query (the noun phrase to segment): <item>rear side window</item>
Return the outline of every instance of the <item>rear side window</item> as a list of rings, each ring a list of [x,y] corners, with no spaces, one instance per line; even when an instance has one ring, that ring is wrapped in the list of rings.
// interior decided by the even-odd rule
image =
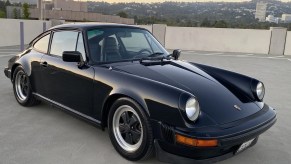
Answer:
[[[59,32],[54,32],[52,40],[50,54],[59,56],[63,56],[62,55],[64,51],[74,51],[76,50],[76,46],[78,37],[78,32],[70,31],[63,31]]]
[[[34,48],[39,51],[45,53],[47,53],[48,49],[49,42],[50,38],[50,34],[48,34],[44,36],[40,39],[34,44]]]

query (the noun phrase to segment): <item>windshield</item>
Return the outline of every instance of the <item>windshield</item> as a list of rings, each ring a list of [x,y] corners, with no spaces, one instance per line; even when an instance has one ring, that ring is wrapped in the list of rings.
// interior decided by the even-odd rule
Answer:
[[[114,62],[146,58],[144,57],[166,56],[169,54],[163,47],[148,31],[140,29],[130,28],[116,28],[112,27],[110,28],[98,28],[91,30],[87,31],[87,34],[90,54],[93,61],[98,63],[103,62]]]

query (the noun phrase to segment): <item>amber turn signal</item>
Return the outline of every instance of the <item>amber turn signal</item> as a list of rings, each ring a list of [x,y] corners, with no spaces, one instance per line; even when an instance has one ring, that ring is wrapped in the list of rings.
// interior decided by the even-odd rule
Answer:
[[[203,140],[191,138],[183,136],[179,134],[176,134],[176,142],[182,144],[194,147],[214,147],[218,145],[218,141],[216,139],[208,140]]]

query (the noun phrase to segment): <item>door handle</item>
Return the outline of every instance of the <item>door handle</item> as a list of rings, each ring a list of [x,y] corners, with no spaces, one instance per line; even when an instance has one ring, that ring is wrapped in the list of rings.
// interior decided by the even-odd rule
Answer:
[[[46,62],[42,62],[39,64],[43,67],[48,67],[48,63]]]

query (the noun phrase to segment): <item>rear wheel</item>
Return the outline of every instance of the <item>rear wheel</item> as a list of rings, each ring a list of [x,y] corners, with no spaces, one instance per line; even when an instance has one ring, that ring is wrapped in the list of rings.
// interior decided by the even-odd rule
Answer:
[[[20,104],[23,106],[31,106],[36,105],[40,103],[40,101],[35,98],[32,94],[31,83],[30,84],[29,78],[21,66],[18,66],[15,70],[13,76],[13,88],[15,97],[19,104]]]
[[[125,158],[129,160],[134,161],[148,158],[152,154],[153,146],[153,139],[152,130],[149,121],[148,117],[140,106],[134,101],[128,98],[121,98],[116,101],[112,106],[109,113],[108,122],[109,133],[111,141],[116,150]]]

